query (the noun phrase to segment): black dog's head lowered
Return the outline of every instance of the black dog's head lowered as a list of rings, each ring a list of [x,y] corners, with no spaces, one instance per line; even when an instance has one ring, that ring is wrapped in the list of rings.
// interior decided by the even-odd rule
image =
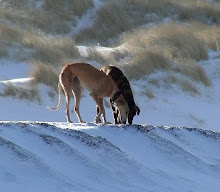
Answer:
[[[140,110],[138,106],[137,108],[136,104],[134,107],[130,108],[129,109],[128,119],[128,123],[131,125],[133,121],[133,119],[136,114],[139,115],[140,114]]]

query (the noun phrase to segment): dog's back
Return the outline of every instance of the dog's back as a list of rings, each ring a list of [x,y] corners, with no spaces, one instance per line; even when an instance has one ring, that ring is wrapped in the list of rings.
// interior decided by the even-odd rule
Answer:
[[[132,91],[130,85],[129,81],[128,80],[124,75],[120,69],[114,66],[110,65],[111,66],[106,66],[100,69],[105,73],[105,74],[111,76],[111,77],[114,81],[117,86],[122,93],[122,94],[127,102],[129,107],[130,108],[134,106],[135,106],[135,104]]]
[[[70,64],[65,66],[62,72],[63,73],[71,73],[72,78],[73,77],[77,77],[82,85],[91,93],[92,92],[95,90],[100,90],[100,96],[106,97],[112,94],[111,92],[115,89],[114,88],[115,84],[110,77],[104,74],[97,69],[91,65],[84,63],[73,63],[75,64]]]

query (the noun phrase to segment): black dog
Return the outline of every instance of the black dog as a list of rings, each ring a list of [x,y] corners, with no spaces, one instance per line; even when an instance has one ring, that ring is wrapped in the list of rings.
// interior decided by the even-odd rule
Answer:
[[[100,71],[104,72],[107,75],[111,76],[114,81],[118,87],[121,93],[125,99],[128,104],[129,108],[128,121],[129,124],[132,124],[133,119],[136,114],[138,114],[139,116],[140,111],[139,107],[137,107],[134,101],[133,94],[129,82],[120,69],[114,66],[110,65],[111,66],[106,66],[100,69]],[[112,103],[111,99],[110,101],[111,105],[115,122],[115,124],[117,124],[121,123],[118,117],[119,117],[119,112]],[[97,107],[97,111],[98,113],[98,109]]]

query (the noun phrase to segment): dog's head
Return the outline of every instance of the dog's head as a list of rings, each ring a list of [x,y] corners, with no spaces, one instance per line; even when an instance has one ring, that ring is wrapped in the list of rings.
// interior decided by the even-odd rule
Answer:
[[[119,112],[119,119],[120,123],[126,124],[126,123],[128,116],[129,112],[129,108],[127,103],[122,95],[120,95],[118,99],[114,102],[116,107],[118,108]]]
[[[133,108],[130,108],[128,116],[128,122],[131,126],[134,117],[137,113],[138,116],[140,114],[140,110],[138,106],[137,108],[136,104]]]

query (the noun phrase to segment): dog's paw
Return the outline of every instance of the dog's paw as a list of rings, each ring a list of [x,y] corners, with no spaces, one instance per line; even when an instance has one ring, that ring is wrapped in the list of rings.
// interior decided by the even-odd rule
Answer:
[[[94,121],[94,123],[98,124],[102,123],[101,119],[99,118],[95,118]]]

